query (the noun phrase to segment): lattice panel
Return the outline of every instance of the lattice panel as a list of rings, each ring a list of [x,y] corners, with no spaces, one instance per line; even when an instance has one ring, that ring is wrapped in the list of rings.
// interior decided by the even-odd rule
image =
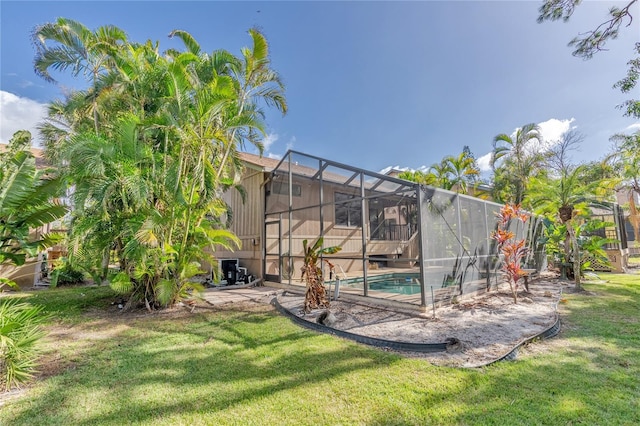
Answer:
[[[589,270],[590,269],[597,271],[605,272],[609,272],[612,270],[611,266],[604,263],[598,260],[592,255],[587,253],[582,255],[581,262],[583,264],[586,262],[590,262]]]

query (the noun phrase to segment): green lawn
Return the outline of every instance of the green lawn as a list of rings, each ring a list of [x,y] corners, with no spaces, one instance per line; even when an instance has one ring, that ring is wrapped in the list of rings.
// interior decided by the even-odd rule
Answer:
[[[586,284],[587,294],[567,294],[562,305],[563,329],[559,337],[535,346],[517,361],[500,363],[480,370],[470,370],[434,367],[421,359],[410,359],[297,327],[265,305],[250,312],[199,308],[194,314],[177,312],[146,315],[119,315],[111,304],[115,297],[105,288],[59,289],[34,293],[26,298],[44,305],[54,316],[45,356],[56,373],[30,387],[24,395],[0,407],[0,425],[122,425],[131,423],[161,425],[218,425],[433,424],[551,424],[640,424],[640,276],[601,274],[606,284]]]

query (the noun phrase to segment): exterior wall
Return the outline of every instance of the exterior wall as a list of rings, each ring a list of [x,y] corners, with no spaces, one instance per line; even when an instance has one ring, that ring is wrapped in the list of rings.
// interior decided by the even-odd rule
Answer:
[[[249,275],[262,276],[261,252],[262,246],[261,242],[263,222],[263,194],[264,172],[248,166],[240,183],[246,191],[246,198],[243,203],[241,195],[235,190],[231,190],[222,197],[229,205],[233,214],[233,218],[230,230],[240,239],[241,245],[237,250],[232,251],[216,248],[214,254],[217,259],[238,259],[240,267],[246,267]]]
[[[18,266],[8,265],[0,266],[0,276],[7,278],[15,282],[22,288],[30,288],[40,281],[41,275],[41,263],[40,258],[42,254],[37,257],[32,258],[28,257],[24,265]],[[56,231],[60,232],[60,221],[56,221],[30,232],[30,238],[34,239],[41,238],[42,234]],[[50,248],[46,251],[49,264],[48,269],[52,269],[52,261],[58,258],[56,256],[58,245]]]
[[[608,258],[611,263],[611,272],[618,273],[622,273],[626,272],[626,268],[628,264],[628,250],[610,249],[612,250],[605,250]]]
[[[37,277],[36,274],[40,272],[39,268],[40,264],[37,260],[37,258],[29,258],[25,264],[19,267],[16,267],[12,265],[8,265],[0,266],[0,276],[7,278],[17,283],[20,288],[29,288],[33,286]],[[9,289],[5,287],[4,289]]]

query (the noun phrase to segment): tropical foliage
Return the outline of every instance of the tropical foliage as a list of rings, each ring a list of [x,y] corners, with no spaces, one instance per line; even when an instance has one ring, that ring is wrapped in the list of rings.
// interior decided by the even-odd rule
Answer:
[[[519,205],[505,204],[497,214],[498,224],[498,228],[492,233],[491,238],[496,241],[498,250],[502,257],[502,269],[508,281],[514,302],[517,303],[518,292],[519,288],[519,281],[524,275],[521,265],[522,260],[526,255],[528,251],[525,239],[516,239],[514,233],[510,229],[513,220],[517,220],[524,224],[528,220],[528,215],[522,211]]]
[[[31,142],[31,134],[26,131],[19,131],[13,136],[5,152],[0,153],[0,265],[11,264],[17,266],[23,265],[29,256],[35,256],[38,251],[51,245],[60,239],[60,235],[40,235],[35,232],[36,229],[65,215],[67,208],[56,201],[56,197],[61,194],[62,186],[60,180],[52,175],[52,171],[37,170],[35,159],[30,150]],[[0,283],[0,288],[5,285],[13,286],[12,282],[5,278]]]
[[[615,135],[610,139],[615,143],[612,154],[607,157],[607,161],[611,164],[613,168],[617,170],[623,186],[629,188],[640,196],[640,130],[632,134],[619,134]]]
[[[37,367],[38,349],[38,342],[44,334],[39,325],[47,318],[42,313],[42,307],[21,302],[17,299],[6,299],[0,302],[0,386],[6,390],[23,383],[32,377]]]
[[[399,176],[400,178],[426,185],[433,186],[449,190],[453,190],[459,193],[467,194],[476,182],[479,174],[479,170],[475,159],[466,146],[464,151],[457,156],[447,156],[442,159],[440,163],[434,164],[425,171],[418,170],[402,172]]]
[[[608,41],[618,38],[621,27],[634,28],[632,12],[634,4],[639,0],[627,0],[626,6],[612,6],[609,10],[608,19],[589,31],[582,32],[568,43],[574,48],[573,55],[585,59],[591,59],[593,55],[603,50],[608,50],[604,47]],[[567,23],[582,0],[544,0],[539,10],[538,22],[562,20]],[[638,93],[633,91],[640,75],[640,42],[636,42],[633,49],[634,57],[628,63],[629,68],[626,76],[612,86],[624,93]],[[625,116],[640,118],[640,99],[628,99],[617,107],[623,110]]]
[[[302,269],[301,281],[306,279],[306,287],[304,307],[306,312],[310,312],[312,309],[321,308],[327,308],[331,305],[326,295],[326,290],[324,286],[324,279],[321,265],[323,261],[328,265],[330,272],[333,272],[335,266],[327,259],[322,257],[323,255],[334,254],[340,251],[341,247],[334,246],[330,247],[322,247],[323,243],[323,238],[319,237],[313,245],[309,246],[307,239],[303,240],[304,262]]]
[[[265,133],[263,104],[287,112],[283,85],[278,74],[271,69],[267,39],[256,29],[249,30],[253,46],[242,49],[239,57],[221,49],[206,54],[189,33],[177,29],[169,35],[183,41],[184,49],[160,52],[158,42],[137,43],[130,41],[122,30],[112,26],[104,26],[92,31],[77,21],[61,18],[36,28],[32,37],[37,49],[34,65],[37,73],[51,81],[53,71],[85,76],[91,86],[50,105],[48,120],[40,127],[46,140],[47,154],[73,187],[73,218],[69,240],[69,263],[90,273],[98,283],[109,278],[112,288],[130,295],[128,307],[142,302],[148,309],[170,305],[200,289],[190,278],[202,271],[202,262],[213,263],[212,251],[218,245],[232,250],[240,242],[228,229],[229,210],[222,198],[224,192],[233,188],[242,191],[238,184],[241,167],[237,155],[238,149],[250,143],[262,151],[261,139]]]
[[[594,231],[597,225],[591,218],[591,206],[603,199],[607,193],[612,193],[614,181],[608,178],[609,171],[595,168],[585,164],[573,164],[570,160],[570,152],[582,140],[580,134],[570,131],[548,152],[545,170],[530,180],[530,188],[526,199],[535,209],[536,213],[544,215],[554,224],[547,227],[548,235],[557,239],[559,232],[563,239],[563,262],[573,264],[576,286],[580,288],[580,272],[584,265],[581,259],[581,246],[578,235],[583,234],[584,247],[592,247],[595,255],[601,257],[601,251],[595,249],[597,236],[588,237],[586,230]],[[586,240],[594,240],[587,243]]]
[[[493,149],[490,163],[494,173],[493,192],[493,197],[496,201],[520,204],[524,201],[530,178],[535,175],[544,163],[545,157],[542,138],[539,127],[532,122],[517,129],[514,135],[500,134],[493,139]]]

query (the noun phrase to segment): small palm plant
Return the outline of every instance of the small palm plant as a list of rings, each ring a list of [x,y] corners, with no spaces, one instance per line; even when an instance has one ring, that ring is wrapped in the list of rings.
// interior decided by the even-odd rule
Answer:
[[[37,345],[44,333],[39,326],[46,317],[42,313],[42,307],[20,302],[16,299],[9,299],[0,303],[0,386],[6,390],[25,382],[32,377],[37,365],[38,349]]]
[[[323,308],[328,308],[330,304],[326,294],[326,290],[324,286],[324,280],[320,263],[323,261],[329,266],[331,273],[334,269],[334,265],[327,259],[319,259],[322,255],[338,253],[342,247],[335,246],[322,248],[323,238],[321,237],[311,246],[307,246],[308,242],[305,238],[303,242],[304,258],[304,265],[302,269],[301,282],[306,276],[305,311],[309,313],[312,309]]]
[[[516,219],[525,223],[528,217],[521,209],[519,205],[507,204],[503,206],[498,214],[498,229],[492,233],[492,237],[497,243],[499,252],[504,256],[502,269],[506,276],[509,283],[514,302],[517,304],[518,282],[524,275],[521,265],[521,261],[528,252],[524,239],[516,240],[513,232],[508,229],[512,219]]]

